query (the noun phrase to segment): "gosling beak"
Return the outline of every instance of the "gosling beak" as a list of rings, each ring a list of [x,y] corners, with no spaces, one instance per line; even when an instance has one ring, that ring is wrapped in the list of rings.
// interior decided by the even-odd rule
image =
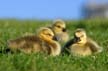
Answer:
[[[74,40],[74,42],[77,42],[81,41],[80,38],[81,37],[75,37]]]
[[[53,40],[58,41],[57,36],[56,38],[54,35]]]
[[[66,28],[63,28],[62,31],[65,32],[67,31]]]

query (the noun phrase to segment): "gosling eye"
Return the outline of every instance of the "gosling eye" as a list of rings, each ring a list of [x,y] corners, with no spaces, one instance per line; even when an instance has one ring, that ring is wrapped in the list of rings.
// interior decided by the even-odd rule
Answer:
[[[53,36],[51,34],[47,34],[49,36]]]
[[[58,25],[57,27],[60,28],[62,27]]]

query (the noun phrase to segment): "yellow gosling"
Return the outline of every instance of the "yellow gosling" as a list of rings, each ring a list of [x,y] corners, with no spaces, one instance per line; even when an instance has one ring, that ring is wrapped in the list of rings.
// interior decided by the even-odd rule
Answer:
[[[69,52],[70,53],[76,56],[78,55],[82,56],[86,56],[90,55],[94,53],[98,53],[102,51],[102,47],[101,47],[94,41],[88,37],[87,36],[85,30],[79,28],[79,29],[76,30],[74,34],[74,38],[66,43],[65,47]]]
[[[11,51],[15,52],[19,51],[29,54],[31,53],[44,52],[50,55],[54,56],[59,55],[61,51],[61,47],[58,42],[54,40],[54,34],[51,29],[44,27],[45,28],[41,28],[38,32],[37,35],[26,36],[11,40],[8,41],[8,46],[10,50],[11,48]]]
[[[57,19],[59,20],[55,20],[52,25],[51,28],[53,31],[58,40],[58,41],[63,42],[67,42],[69,38],[68,32],[67,31],[65,22],[63,20]]]

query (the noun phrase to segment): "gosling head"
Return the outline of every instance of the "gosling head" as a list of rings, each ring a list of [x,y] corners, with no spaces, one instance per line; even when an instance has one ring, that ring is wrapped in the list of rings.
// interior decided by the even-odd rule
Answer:
[[[66,29],[66,27],[65,22],[61,20],[55,20],[53,23],[52,28],[55,34],[56,33],[60,33],[68,31]]]
[[[87,41],[87,37],[86,33],[84,29],[77,29],[74,34],[74,41],[76,41],[76,43],[81,44],[85,44]]]
[[[36,35],[40,36],[38,37],[45,41],[49,42],[53,40],[57,40],[56,39],[52,30],[48,28],[44,27],[46,28],[41,28],[38,32],[38,34]]]

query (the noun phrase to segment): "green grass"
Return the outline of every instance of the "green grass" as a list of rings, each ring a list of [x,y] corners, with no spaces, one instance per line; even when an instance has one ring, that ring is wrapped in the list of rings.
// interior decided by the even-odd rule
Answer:
[[[81,20],[77,21],[66,21],[68,30],[71,38],[73,37],[73,33],[76,28],[84,28],[87,32],[88,36],[92,37],[93,39],[97,41],[99,45],[101,45],[104,49],[104,51],[102,53],[95,55],[82,58],[80,57],[76,57],[69,55],[62,55],[55,57],[48,56],[43,54],[33,54],[29,55],[21,53],[13,54],[0,54],[0,71],[108,71],[108,21],[106,20]],[[1,50],[2,50],[8,46],[6,46],[6,42],[9,38],[10,39],[22,36],[25,32],[35,33],[38,28],[42,26],[46,26],[51,24],[52,23],[51,21],[47,21],[23,20],[17,20],[13,19],[15,20],[0,20],[0,46]]]

